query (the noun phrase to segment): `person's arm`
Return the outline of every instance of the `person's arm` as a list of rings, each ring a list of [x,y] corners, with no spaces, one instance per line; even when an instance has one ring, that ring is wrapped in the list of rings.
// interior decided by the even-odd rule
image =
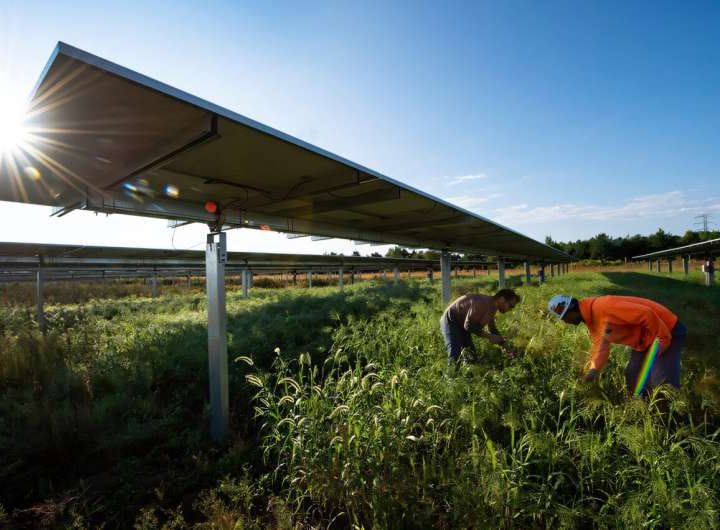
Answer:
[[[500,332],[497,328],[494,317],[493,317],[488,324],[488,329],[490,334],[489,339],[491,343],[501,345],[505,343],[505,339],[502,336]]]
[[[588,373],[593,372],[592,379],[604,367],[608,360],[609,356],[609,342],[604,333],[607,326],[607,321],[604,319],[603,324],[600,328],[602,331],[596,334],[591,334],[592,343],[590,369]]]

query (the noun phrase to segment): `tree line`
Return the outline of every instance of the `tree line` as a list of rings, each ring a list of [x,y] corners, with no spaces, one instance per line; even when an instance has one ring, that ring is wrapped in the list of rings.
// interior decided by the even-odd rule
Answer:
[[[545,240],[546,244],[563,251],[578,260],[601,260],[605,261],[630,259],[635,256],[714,239],[720,238],[720,231],[697,232],[688,230],[682,235],[676,235],[659,229],[655,233],[647,236],[639,234],[614,237],[601,233],[591,238],[565,242],[555,241],[551,236],[547,236]],[[396,246],[391,248],[386,252],[385,257],[396,258],[411,258],[437,260],[440,258],[440,252],[431,250],[417,250]],[[467,259],[487,259],[489,256],[452,254],[452,260]],[[381,257],[379,253],[373,253],[373,256]]]
[[[590,259],[595,260],[623,260],[635,256],[714,239],[720,238],[720,231],[697,232],[688,230],[682,236],[669,233],[659,228],[655,233],[647,236],[638,234],[632,236],[628,235],[621,237],[611,237],[603,232],[589,239],[579,239],[575,241],[563,242],[555,241],[548,235],[544,243],[561,250],[580,260]]]

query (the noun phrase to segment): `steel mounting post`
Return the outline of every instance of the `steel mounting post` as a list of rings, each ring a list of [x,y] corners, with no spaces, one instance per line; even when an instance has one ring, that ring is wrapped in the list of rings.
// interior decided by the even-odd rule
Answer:
[[[208,234],[206,246],[206,269],[207,291],[208,321],[208,354],[209,366],[210,430],[211,438],[217,442],[222,442],[227,439],[229,432],[229,404],[228,381],[227,340],[227,318],[225,298],[225,265],[227,261],[227,253],[226,236],[224,232]]]

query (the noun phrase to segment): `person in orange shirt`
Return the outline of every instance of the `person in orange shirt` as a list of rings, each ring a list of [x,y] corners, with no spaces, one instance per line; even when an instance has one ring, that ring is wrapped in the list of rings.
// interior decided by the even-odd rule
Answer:
[[[608,361],[610,344],[622,344],[632,347],[632,352],[626,370],[626,381],[628,390],[632,393],[637,382],[646,355],[655,339],[659,339],[659,351],[646,384],[645,393],[651,387],[667,383],[679,389],[680,384],[681,354],[686,342],[686,328],[676,315],[659,303],[644,298],[612,295],[586,298],[579,300],[567,295],[556,295],[548,302],[548,309],[551,314],[569,324],[578,325],[585,322],[591,335],[592,347],[590,366],[584,377],[584,381],[593,381]]]

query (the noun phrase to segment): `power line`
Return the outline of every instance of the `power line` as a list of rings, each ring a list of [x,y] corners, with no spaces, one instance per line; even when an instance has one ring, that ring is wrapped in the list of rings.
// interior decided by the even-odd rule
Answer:
[[[699,220],[693,224],[695,225],[693,226],[702,227],[702,232],[706,234],[709,230],[709,228],[713,223],[712,219],[712,215],[707,213],[701,214],[693,218]]]

